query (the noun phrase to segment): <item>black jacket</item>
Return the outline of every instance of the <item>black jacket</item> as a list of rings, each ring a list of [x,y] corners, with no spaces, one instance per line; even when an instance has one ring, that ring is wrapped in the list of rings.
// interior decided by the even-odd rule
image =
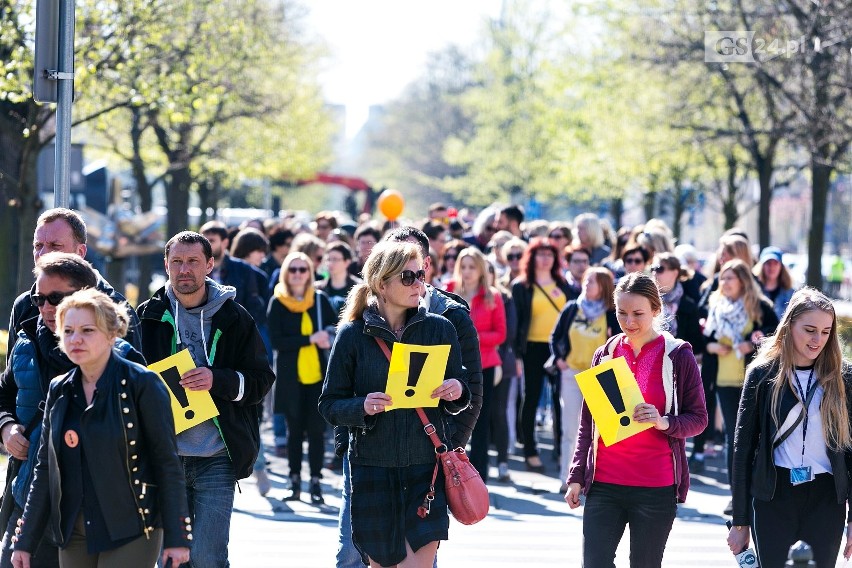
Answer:
[[[698,354],[703,353],[705,341],[700,324],[699,311],[696,301],[685,292],[680,301],[675,317],[677,324],[677,328],[676,337],[688,342],[692,346],[694,353]]]
[[[212,318],[210,353],[213,384],[210,392],[219,414],[217,421],[238,480],[250,476],[259,450],[259,425],[262,401],[274,381],[274,375],[269,365],[266,351],[256,326],[247,310],[229,298]],[[164,287],[139,306],[143,344],[143,354],[149,363],[160,361],[176,352],[176,334],[173,312]],[[244,376],[244,393],[240,401],[235,401],[239,394],[238,371]]]
[[[733,453],[732,484],[733,524],[739,526],[751,525],[752,498],[764,501],[773,500],[776,486],[776,473],[773,456],[773,441],[778,431],[771,412],[772,382],[778,371],[776,364],[750,368],[746,375],[738,412]],[[838,504],[849,499],[850,480],[849,453],[840,452],[826,448],[831,466]],[[781,397],[777,424],[782,424],[799,399],[788,386]],[[852,367],[845,363],[842,374],[847,396],[847,410],[852,416]],[[852,522],[852,507],[847,514],[847,522]]]
[[[517,334],[515,342],[515,353],[522,357],[525,355],[531,318],[532,302],[534,287],[523,280],[517,279],[512,286],[512,294],[518,318],[518,325]],[[570,287],[565,281],[555,283],[567,298],[572,298]]]
[[[752,322],[752,331],[742,337],[742,341],[750,341],[750,335],[756,331],[762,331],[766,337],[774,334],[779,322],[771,303],[761,301],[760,305],[762,317],[759,326],[756,321]],[[708,381],[716,382],[718,371],[718,355],[706,352],[706,344],[717,341],[714,333],[704,338],[703,346],[705,350],[702,361],[701,375],[706,385]],[[754,356],[755,351],[744,356],[744,363],[747,368]]]
[[[572,324],[578,312],[578,304],[576,300],[572,300],[565,305],[560,314],[550,338],[550,346],[551,354],[558,359],[564,360],[571,352],[571,345],[569,332]],[[616,317],[615,310],[608,310],[606,313],[606,322],[609,330],[608,337],[621,333],[621,329]]]
[[[266,322],[266,291],[260,289],[261,282],[266,282],[259,277],[266,275],[243,260],[232,258],[229,254],[225,254],[219,269],[219,283],[234,287],[236,291],[235,301],[246,309],[257,323],[262,324]]]
[[[147,533],[154,528],[164,528],[164,547],[189,547],[191,538],[185,484],[183,469],[178,457],[169,395],[165,386],[155,373],[113,354],[97,384],[97,390],[91,406],[82,416],[79,435],[86,448],[85,456],[111,540],[116,541]],[[81,380],[79,369],[52,380],[48,394],[35,475],[24,512],[24,529],[15,548],[32,552],[47,528],[49,537],[60,547],[67,545],[69,535],[60,532],[64,524],[60,514],[62,464],[60,460],[64,418],[68,408],[74,383]]]
[[[370,416],[363,410],[366,394],[386,391],[389,362],[374,338],[385,341],[391,349],[397,338],[373,309],[367,308],[362,319],[342,324],[332,350],[329,365],[318,406],[320,414],[333,426],[347,427],[349,431],[349,455],[351,463],[385,467],[404,467],[409,465],[434,463],[435,457],[434,447],[424,432],[422,423],[413,409],[396,409]],[[462,368],[460,350],[455,331],[446,319],[429,313],[421,308],[409,316],[401,336],[402,343],[421,345],[451,345],[444,379],[459,378],[466,385]],[[424,409],[431,422],[437,427],[439,436],[454,447],[464,446],[454,428],[454,415],[469,405],[470,393],[465,385],[463,397],[451,402],[440,400],[437,407]]]

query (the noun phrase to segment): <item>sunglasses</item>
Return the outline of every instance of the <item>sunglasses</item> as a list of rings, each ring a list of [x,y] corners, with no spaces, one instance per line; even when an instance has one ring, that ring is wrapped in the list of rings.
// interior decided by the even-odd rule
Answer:
[[[303,266],[290,266],[287,271],[291,274],[297,274],[295,273],[303,274],[308,272],[308,268]]]
[[[505,254],[507,261],[511,261],[520,260],[522,257],[522,253],[510,253],[506,255]]]
[[[37,307],[43,307],[46,302],[53,306],[58,306],[64,298],[73,294],[77,291],[72,291],[68,292],[54,292],[46,295],[32,294],[30,298],[33,305]]]
[[[411,270],[405,270],[400,273],[400,279],[403,285],[408,287],[413,285],[417,282],[425,282],[425,271],[421,269],[415,272]]]
[[[630,264],[630,265],[639,264],[644,264],[644,259],[640,257],[632,257],[628,258],[625,258],[623,261],[625,265]]]
[[[660,265],[655,265],[651,267],[650,266],[650,271],[654,273],[662,273],[668,270],[668,268],[664,266]]]
[[[568,239],[566,238],[568,237],[561,233],[554,233],[549,235],[549,238],[553,240],[554,239]]]
[[[444,258],[445,261],[450,260],[455,260],[457,259],[457,255],[445,255]]]

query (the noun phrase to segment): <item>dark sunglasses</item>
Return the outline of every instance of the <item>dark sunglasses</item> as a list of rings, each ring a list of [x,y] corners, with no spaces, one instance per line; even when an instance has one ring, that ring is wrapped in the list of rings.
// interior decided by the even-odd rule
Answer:
[[[640,257],[628,257],[630,258],[625,258],[623,261],[625,265],[630,264],[642,264],[644,263],[644,259]]]
[[[506,259],[509,261],[520,260],[522,257],[522,253],[510,253],[506,255]]]
[[[455,260],[457,259],[457,255],[445,255],[444,258],[445,261],[450,260]]]
[[[416,281],[425,282],[425,271],[421,269],[415,272],[411,270],[405,270],[400,273],[400,277],[401,281],[404,286],[410,286],[414,285]]]
[[[288,269],[289,274],[294,274],[298,273],[303,274],[308,272],[308,268],[303,266],[292,266],[288,267]]]
[[[662,265],[655,265],[650,267],[650,271],[654,273],[662,273],[668,270],[668,268]]]
[[[561,233],[553,233],[549,235],[550,240],[551,239],[566,239],[569,238],[565,235]]]
[[[30,297],[32,304],[37,307],[43,307],[46,302],[53,306],[58,306],[64,298],[73,294],[77,291],[72,291],[68,292],[54,292],[46,295],[32,294]]]

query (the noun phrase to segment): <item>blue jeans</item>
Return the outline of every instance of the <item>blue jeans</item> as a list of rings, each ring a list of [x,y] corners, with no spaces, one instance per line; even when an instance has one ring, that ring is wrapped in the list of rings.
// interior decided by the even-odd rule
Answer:
[[[185,474],[193,537],[190,549],[190,558],[189,567],[194,568],[226,568],[230,566],[228,558],[228,547],[231,517],[233,508],[235,480],[234,468],[229,457],[225,452],[211,457],[181,456]]]
[[[283,413],[275,413],[273,416],[273,428],[274,442],[276,446],[287,446],[287,424],[285,416]]]
[[[351,475],[348,452],[343,456],[343,487],[342,502],[340,510],[339,519],[338,549],[336,557],[336,568],[363,568],[364,565],[360,554],[354,545],[352,537],[351,514]]]

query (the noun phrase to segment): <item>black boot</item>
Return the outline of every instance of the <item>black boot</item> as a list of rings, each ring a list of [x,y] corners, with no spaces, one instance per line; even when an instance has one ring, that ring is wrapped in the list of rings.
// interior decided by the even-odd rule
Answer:
[[[301,477],[297,474],[291,474],[290,479],[291,491],[289,495],[284,498],[285,501],[296,501],[300,500],[301,488]]]
[[[323,500],[321,485],[319,477],[311,477],[310,486],[310,496],[312,504],[317,505],[324,504],[324,498]]]

